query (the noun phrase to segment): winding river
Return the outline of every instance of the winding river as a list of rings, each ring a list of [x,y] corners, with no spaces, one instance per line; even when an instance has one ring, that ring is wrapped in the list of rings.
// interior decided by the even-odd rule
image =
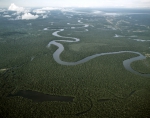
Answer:
[[[80,41],[80,39],[72,37],[69,37],[61,36],[57,33],[64,31],[64,29],[59,29],[59,30],[52,33],[52,35],[58,37],[68,39],[74,39],[72,40],[54,40],[48,43],[47,48],[49,48],[52,44],[58,47],[58,49],[53,53],[53,57],[56,62],[63,65],[76,65],[84,63],[90,60],[100,56],[109,55],[117,54],[126,53],[131,53],[138,54],[139,56],[128,59],[123,61],[123,66],[124,66],[126,70],[130,71],[130,72],[135,74],[138,75],[146,77],[150,77],[150,74],[146,74],[140,73],[132,69],[130,65],[131,65],[131,63],[135,61],[140,60],[146,59],[146,57],[141,54],[142,53],[131,51],[125,51],[111,52],[96,54],[89,56],[76,62],[67,62],[63,61],[60,59],[60,55],[63,51],[64,50],[64,46],[60,43],[57,42],[76,42]]]

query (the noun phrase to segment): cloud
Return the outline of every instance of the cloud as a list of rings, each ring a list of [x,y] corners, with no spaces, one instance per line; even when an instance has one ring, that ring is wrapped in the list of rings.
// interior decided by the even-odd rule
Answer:
[[[24,8],[23,7],[19,7],[17,6],[13,3],[9,6],[8,10],[12,11],[23,12],[24,10]]]
[[[41,9],[44,10],[49,10],[47,11],[54,10],[60,10],[60,8],[50,7],[45,7]]]
[[[50,10],[55,10],[59,8],[46,7],[45,8],[37,9],[36,9],[31,12],[38,14],[40,18],[40,15],[43,19],[48,18],[48,14],[50,13]]]
[[[3,11],[3,14],[7,14],[9,13],[5,11],[4,13]]]
[[[8,15],[5,15],[2,17],[7,17],[7,18],[12,16]]]
[[[0,12],[4,12],[6,10],[4,9],[0,9]]]
[[[97,14],[103,14],[103,12],[101,11],[95,11],[92,13]]]
[[[24,13],[26,14],[22,15],[22,19],[28,20],[31,19],[36,19],[40,16],[36,15],[32,15],[31,13]]]
[[[7,20],[22,20],[22,17],[20,16],[15,17],[17,18],[10,18]]]
[[[121,14],[117,13],[106,13],[103,15],[112,16],[117,16]]]
[[[17,16],[15,19],[16,20],[21,20],[23,18],[21,16]]]
[[[48,18],[48,16],[47,15],[43,15],[43,18]]]
[[[44,11],[41,9],[37,9],[32,11],[35,13],[40,14],[46,13],[46,11]]]
[[[5,8],[3,7],[7,7],[10,3],[11,4],[12,1],[19,5],[23,6],[24,7],[39,7],[52,6],[49,8],[58,7],[122,7],[120,8],[124,7],[128,7],[127,8],[129,7],[134,8],[146,6],[146,7],[150,7],[150,0],[87,0],[89,1],[85,0],[50,0],[52,1],[46,0],[0,0],[0,7]],[[50,10],[52,9],[47,8]]]

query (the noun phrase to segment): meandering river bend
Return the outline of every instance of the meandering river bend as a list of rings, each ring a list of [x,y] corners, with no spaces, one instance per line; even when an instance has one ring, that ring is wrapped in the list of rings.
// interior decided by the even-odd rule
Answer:
[[[130,71],[130,72],[135,74],[138,75],[146,77],[150,77],[150,74],[143,74],[136,71],[131,68],[131,63],[135,61],[140,60],[146,59],[146,57],[141,54],[142,53],[131,51],[125,51],[111,52],[96,54],[89,56],[76,62],[67,62],[63,61],[60,59],[60,55],[63,51],[64,50],[64,46],[60,43],[57,42],[76,42],[80,41],[80,39],[72,37],[69,37],[61,36],[57,33],[64,31],[64,29],[59,29],[59,30],[52,33],[52,35],[60,38],[72,39],[74,40],[54,40],[49,42],[47,46],[49,48],[52,44],[58,47],[58,49],[53,53],[53,57],[56,62],[63,65],[76,65],[84,63],[90,60],[100,56],[109,55],[124,53],[131,53],[138,54],[139,56],[128,59],[123,61],[123,66],[124,66],[126,70]]]

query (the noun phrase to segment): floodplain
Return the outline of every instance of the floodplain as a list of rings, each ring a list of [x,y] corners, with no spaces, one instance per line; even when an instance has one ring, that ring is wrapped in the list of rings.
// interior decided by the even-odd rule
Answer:
[[[11,18],[3,17],[3,12],[0,12],[0,84],[0,115],[7,117],[46,117],[71,118],[98,117],[125,118],[130,117],[145,118],[150,116],[150,76],[144,77],[145,74],[150,75],[150,10],[144,9],[85,9],[74,8],[70,10],[54,10],[47,13],[48,17],[44,18],[40,17],[34,20],[14,20],[15,16],[13,14]],[[125,60],[134,58],[139,56],[139,53],[145,58],[131,62],[130,67],[139,74],[133,73],[125,68],[123,64]],[[120,52],[121,51],[126,51],[123,53],[107,54],[90,59],[83,63],[79,63],[71,65],[67,65],[66,63],[75,62],[75,63],[85,58],[99,54],[106,53]],[[56,43],[61,45],[65,50],[58,50],[59,48]],[[57,63],[57,58],[66,64]],[[10,15],[14,12],[6,12]],[[135,52],[139,52],[137,53],[130,53],[130,51]],[[55,52],[58,52],[55,56]]]

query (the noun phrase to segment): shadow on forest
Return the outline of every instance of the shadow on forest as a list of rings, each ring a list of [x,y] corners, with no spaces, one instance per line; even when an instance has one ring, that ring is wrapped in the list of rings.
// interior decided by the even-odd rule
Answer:
[[[59,96],[46,94],[39,92],[28,90],[23,90],[25,91],[21,90],[17,92],[18,93],[8,95],[8,97],[19,96],[26,98],[31,99],[35,102],[40,102],[49,101],[53,101],[68,102],[73,102],[74,97],[66,96]]]

